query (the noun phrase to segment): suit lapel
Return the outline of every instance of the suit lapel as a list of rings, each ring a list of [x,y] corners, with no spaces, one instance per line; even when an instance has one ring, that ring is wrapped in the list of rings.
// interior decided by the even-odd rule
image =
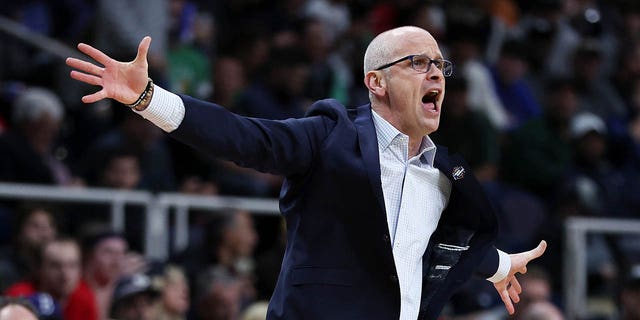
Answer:
[[[364,105],[357,108],[357,115],[354,123],[358,133],[358,137],[361,153],[373,192],[382,211],[386,212],[381,182],[380,164],[377,139],[375,128],[373,123],[370,105]]]

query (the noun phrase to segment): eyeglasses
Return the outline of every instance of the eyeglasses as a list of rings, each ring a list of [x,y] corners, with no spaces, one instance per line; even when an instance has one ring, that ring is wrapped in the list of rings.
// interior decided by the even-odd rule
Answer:
[[[451,76],[453,69],[453,65],[450,61],[442,59],[431,59],[424,55],[409,55],[379,67],[374,70],[381,70],[392,66],[396,64],[405,60],[410,60],[412,69],[416,71],[422,73],[428,73],[432,64],[436,66],[442,72],[445,77]]]

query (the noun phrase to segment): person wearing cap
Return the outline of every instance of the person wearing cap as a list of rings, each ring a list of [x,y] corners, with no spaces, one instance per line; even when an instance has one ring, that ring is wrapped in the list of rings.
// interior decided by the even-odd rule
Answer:
[[[110,314],[112,318],[120,320],[156,320],[153,313],[154,303],[158,296],[158,292],[153,286],[150,277],[145,274],[137,273],[132,275],[123,277],[119,280],[113,292],[112,303]]]

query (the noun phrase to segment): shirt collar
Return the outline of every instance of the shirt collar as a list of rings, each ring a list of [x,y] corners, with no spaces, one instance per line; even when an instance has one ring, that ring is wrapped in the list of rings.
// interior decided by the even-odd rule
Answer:
[[[373,120],[377,136],[379,150],[383,152],[387,149],[394,139],[398,136],[406,136],[373,110],[372,108]],[[429,165],[433,166],[436,152],[436,146],[427,134],[423,138],[419,149],[418,156],[423,158]]]

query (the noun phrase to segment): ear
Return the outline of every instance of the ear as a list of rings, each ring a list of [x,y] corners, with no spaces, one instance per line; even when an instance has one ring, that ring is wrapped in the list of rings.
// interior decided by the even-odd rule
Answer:
[[[364,82],[369,91],[373,94],[377,96],[383,96],[386,92],[386,82],[381,71],[370,71],[365,74]]]

